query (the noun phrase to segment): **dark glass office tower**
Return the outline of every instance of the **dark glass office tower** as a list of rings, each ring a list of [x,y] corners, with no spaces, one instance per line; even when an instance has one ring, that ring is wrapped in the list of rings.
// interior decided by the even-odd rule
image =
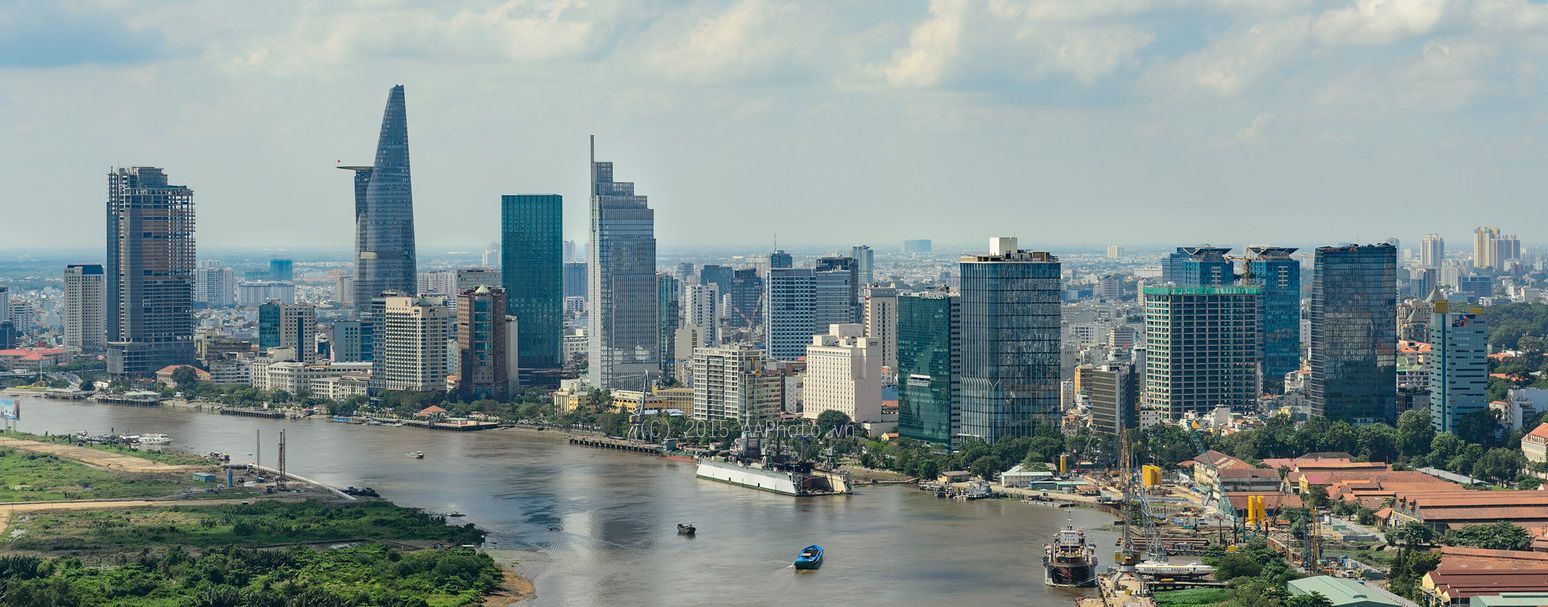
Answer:
[[[995,238],[988,254],[960,257],[962,333],[961,434],[979,437],[991,443],[1001,438],[1029,436],[1038,424],[1058,426],[1060,419],[1060,295],[1061,265],[1058,258],[1048,253],[1018,250],[1015,238]]]
[[[730,292],[733,279],[733,270],[730,266],[707,264],[700,267],[699,276],[699,284],[715,284],[718,292],[722,294]]]
[[[1179,247],[1164,260],[1162,282],[1181,286],[1232,285],[1235,279],[1233,262],[1224,256],[1231,248],[1202,245],[1187,247]]]
[[[108,174],[106,277],[106,325],[109,373],[116,375],[148,375],[168,365],[194,362],[192,300],[196,262],[195,219],[191,188],[170,184],[162,169],[151,167],[118,168]]]
[[[562,368],[563,314],[564,285],[563,281],[562,196],[555,194],[502,195],[502,279],[508,312],[517,318],[517,364],[524,382],[549,383],[540,381],[540,371]]]
[[[764,281],[753,268],[736,269],[732,278],[730,294],[731,304],[729,309],[730,327],[751,330],[761,324],[761,309]]]
[[[899,411],[898,428],[902,437],[948,446],[952,446],[958,427],[959,374],[961,370],[960,346],[960,298],[956,295],[938,291],[901,294],[898,298],[897,326]]]
[[[591,156],[591,204],[588,321],[588,384],[599,389],[639,389],[647,376],[656,379],[659,372],[659,337],[654,216],[645,196],[636,194],[633,182],[615,182],[612,162],[596,162],[593,137]]]
[[[1262,320],[1260,324],[1263,335],[1263,388],[1265,392],[1282,393],[1285,375],[1300,369],[1300,289],[1300,262],[1290,257],[1297,249],[1285,247],[1251,247],[1248,271],[1252,283],[1263,287],[1261,300]]]
[[[417,293],[416,259],[405,98],[403,85],[391,88],[383,117],[374,166],[342,166],[338,168],[355,171],[355,213],[357,228],[354,286],[356,306],[367,307],[372,299],[387,291]]]
[[[682,283],[669,273],[657,273],[658,309],[658,325],[659,329],[658,346],[661,361],[660,366],[662,378],[675,378],[676,361],[675,356],[675,337],[680,324]],[[684,361],[686,365],[692,361]]]
[[[1311,327],[1309,400],[1313,414],[1353,423],[1396,422],[1396,248],[1389,244],[1320,247],[1316,250],[1310,318]]]

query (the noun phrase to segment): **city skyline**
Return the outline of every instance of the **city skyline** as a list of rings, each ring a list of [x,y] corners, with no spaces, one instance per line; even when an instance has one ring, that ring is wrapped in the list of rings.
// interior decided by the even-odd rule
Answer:
[[[69,247],[47,226],[53,212],[82,212],[100,202],[90,179],[108,164],[166,166],[201,193],[201,228],[232,246],[349,246],[330,226],[349,217],[348,188],[326,170],[336,161],[369,157],[363,137],[381,88],[400,81],[416,89],[416,178],[423,201],[453,211],[416,216],[426,245],[468,247],[491,240],[500,193],[547,190],[581,201],[586,176],[559,159],[580,155],[587,132],[602,135],[659,200],[662,248],[775,239],[789,246],[835,239],[803,229],[802,216],[823,211],[857,227],[851,241],[883,243],[914,237],[969,244],[985,232],[1012,233],[1045,249],[1099,241],[1059,225],[1087,220],[1081,209],[1097,204],[1147,220],[1113,225],[1112,242],[1207,241],[1229,229],[1229,213],[1196,221],[1202,208],[1298,208],[1261,228],[1261,240],[1297,244],[1378,240],[1435,231],[1424,220],[1462,204],[1489,209],[1479,224],[1518,222],[1527,238],[1548,228],[1531,213],[1544,183],[1530,159],[1542,156],[1539,80],[1530,55],[1543,42],[1528,24],[1548,19],[1548,7],[1525,2],[1443,6],[1298,4],[1129,6],[1101,3],[1048,4],[1025,10],[944,3],[886,10],[740,2],[689,4],[675,9],[610,4],[582,9],[387,7],[394,27],[376,32],[368,9],[324,6],[250,16],[272,35],[234,35],[228,10],[150,5],[132,24],[108,6],[96,11],[41,5],[4,14],[19,34],[0,46],[1,107],[14,117],[0,135],[36,145],[0,152],[0,172],[20,189],[3,211],[21,228],[11,247]],[[734,213],[708,213],[729,201],[738,209],[781,208],[751,229]],[[581,240],[584,209],[569,208],[566,239]],[[1336,212],[1346,233],[1320,238],[1321,217]],[[957,221],[922,224],[950,200]],[[116,84],[112,101],[75,91]],[[1399,202],[1414,212],[1384,217],[1387,205]],[[513,32],[536,32],[529,41],[501,44]],[[383,53],[387,39],[402,42],[399,52]]]

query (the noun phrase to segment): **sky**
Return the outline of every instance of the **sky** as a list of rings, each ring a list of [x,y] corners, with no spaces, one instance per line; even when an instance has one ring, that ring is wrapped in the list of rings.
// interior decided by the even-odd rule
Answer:
[[[1354,0],[811,1],[626,1],[349,2],[0,1],[0,250],[100,247],[107,171],[115,165],[157,165],[195,192],[200,248],[350,248],[353,240],[351,175],[334,165],[371,162],[388,88],[406,85],[418,241],[421,247],[474,250],[497,239],[500,194],[557,192],[565,197],[567,238],[587,240],[587,135],[596,134],[598,155],[651,200],[661,247],[866,243],[887,251],[909,237],[964,244],[1012,234],[1031,247],[1210,242],[1367,242],[1441,232],[1452,248],[1465,246],[1475,225],[1499,225],[1532,244],[1547,230],[1548,4],[1520,1]]]

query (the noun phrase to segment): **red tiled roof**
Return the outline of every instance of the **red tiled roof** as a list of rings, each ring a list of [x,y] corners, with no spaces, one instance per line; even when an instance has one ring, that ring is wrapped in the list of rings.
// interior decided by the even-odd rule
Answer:
[[[1539,438],[1548,439],[1548,423],[1542,423],[1535,428],[1527,435]]]
[[[428,416],[433,414],[446,413],[449,411],[436,405],[431,405],[417,412],[415,416]]]

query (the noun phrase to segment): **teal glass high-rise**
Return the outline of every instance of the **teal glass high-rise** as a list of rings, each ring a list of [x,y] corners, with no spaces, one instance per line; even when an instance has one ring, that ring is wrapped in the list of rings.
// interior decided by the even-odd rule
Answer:
[[[898,297],[897,325],[899,413],[898,424],[900,437],[952,447],[952,439],[957,434],[959,386],[957,382],[961,364],[958,342],[960,335],[960,318],[959,297],[944,292],[904,293]]]
[[[502,281],[507,297],[507,311],[517,319],[517,366],[524,382],[534,381],[543,384],[544,372],[562,367],[563,315],[563,211],[562,196],[555,194],[502,195]]]

